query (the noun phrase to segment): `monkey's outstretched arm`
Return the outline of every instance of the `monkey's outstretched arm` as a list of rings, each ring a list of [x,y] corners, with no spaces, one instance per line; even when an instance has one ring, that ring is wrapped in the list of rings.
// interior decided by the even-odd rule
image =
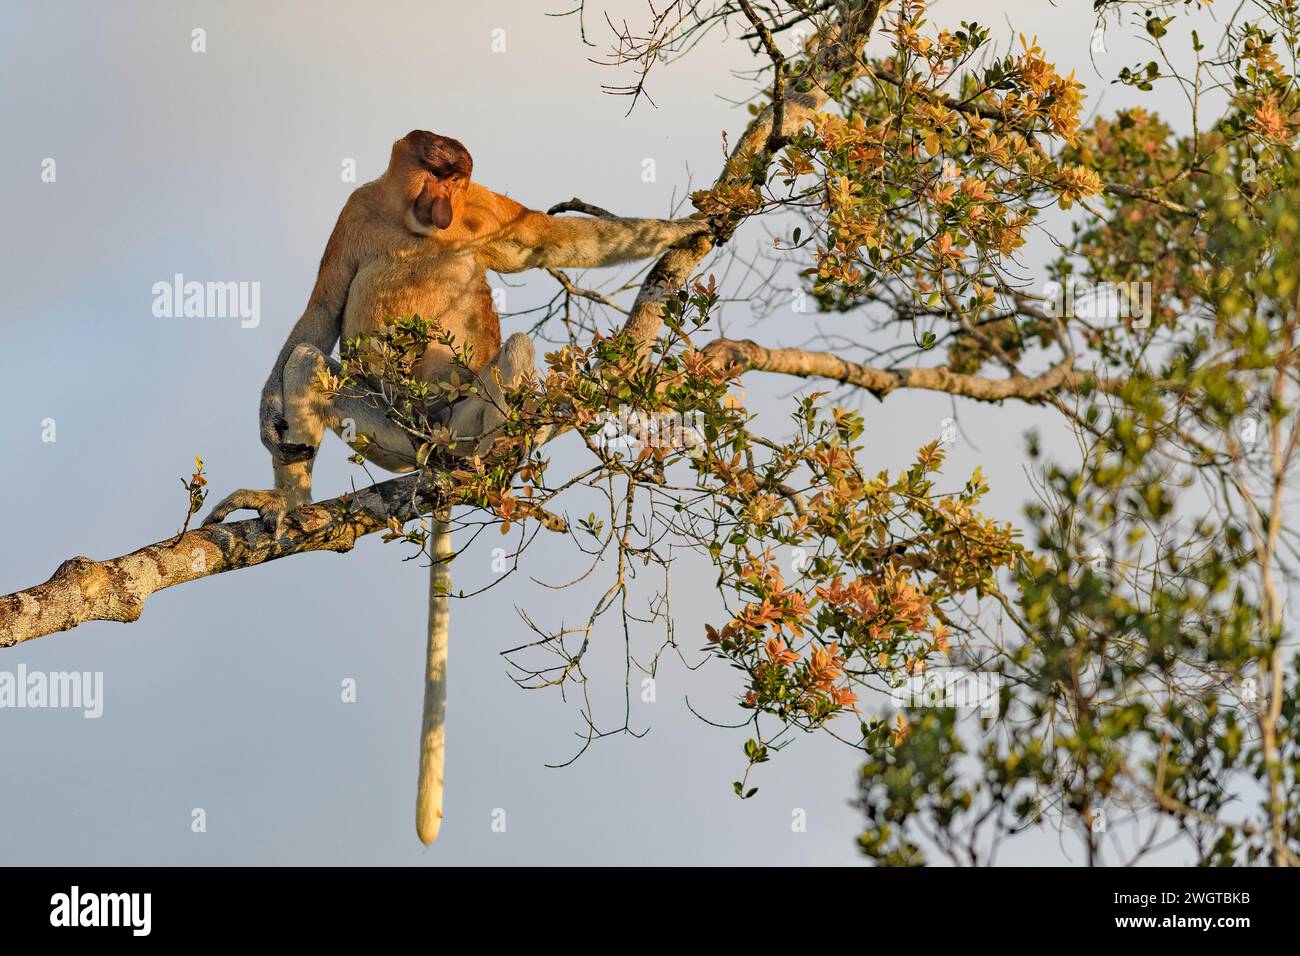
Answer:
[[[356,271],[357,259],[345,226],[349,214],[346,206],[326,246],[320,265],[317,279],[305,311],[289,333],[263,388],[260,407],[260,434],[262,442],[277,460],[304,451],[284,446],[287,421],[285,417],[283,387],[285,367],[293,351],[299,344],[309,343],[328,355],[341,335],[342,317],[349,287]]]
[[[498,272],[517,272],[532,268],[583,268],[607,266],[656,256],[682,240],[711,231],[709,223],[699,220],[640,219],[605,217],[587,218],[554,216],[521,208],[521,212],[502,225],[501,233],[487,244],[487,266]]]

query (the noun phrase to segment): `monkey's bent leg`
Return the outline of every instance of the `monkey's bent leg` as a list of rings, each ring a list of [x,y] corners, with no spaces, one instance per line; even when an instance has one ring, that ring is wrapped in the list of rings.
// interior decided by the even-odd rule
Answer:
[[[288,423],[283,442],[286,462],[276,464],[276,487],[297,490],[310,500],[312,464],[327,427],[369,460],[390,471],[407,472],[415,468],[417,448],[413,437],[387,415],[378,398],[349,387],[336,393],[321,391],[321,382],[328,375],[339,376],[342,372],[341,364],[308,343],[296,347],[285,367],[284,384],[285,416]]]
[[[504,407],[504,391],[515,386],[535,370],[535,350],[531,341],[524,333],[514,333],[508,338],[492,361],[478,374],[479,394],[462,400],[453,406],[449,424],[455,442],[454,449],[460,455],[484,454],[490,448],[496,433],[505,420]]]
[[[286,515],[311,501],[313,464],[327,426],[370,461],[390,471],[405,472],[415,468],[417,450],[412,437],[388,417],[375,398],[348,389],[332,395],[321,390],[320,383],[325,374],[339,375],[342,366],[311,344],[300,344],[294,349],[285,365],[283,383],[285,428],[278,454],[273,456],[274,488],[269,490],[242,489],[231,494],[213,509],[204,524],[220,522],[235,510],[257,510],[268,530],[277,530]]]

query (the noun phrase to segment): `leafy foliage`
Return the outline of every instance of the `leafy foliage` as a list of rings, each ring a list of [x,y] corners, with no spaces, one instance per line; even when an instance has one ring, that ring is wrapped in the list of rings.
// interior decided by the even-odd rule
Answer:
[[[891,370],[935,367],[980,382],[1011,383],[1010,396],[1050,407],[1076,439],[1078,460],[1045,460],[1036,434],[1026,438],[1039,493],[1017,528],[981,514],[984,476],[943,477],[944,447],[931,441],[898,473],[868,468],[863,414],[816,391],[793,400],[784,432],[760,428],[735,386],[748,367],[724,364],[707,340],[723,294],[712,276],[668,297],[653,347],[596,321],[612,300],[568,281],[533,331],[563,330],[544,372],[504,396],[506,424],[488,455],[463,457],[446,428],[448,408],[472,393],[482,361],[415,316],[345,348],[345,374],[321,387],[367,392],[422,442],[421,462],[508,533],[534,521],[552,528],[566,493],[594,491],[608,508],[575,521],[572,541],[613,579],[582,626],[547,632],[508,654],[524,687],[583,685],[583,662],[605,613],[618,609],[626,640],[634,568],[658,566],[666,583],[649,616],[676,650],[666,572],[680,550],[711,560],[724,604],[699,634],[705,653],[731,666],[747,736],[738,797],[754,797],[751,773],[802,732],[828,732],[861,750],[862,853],[876,864],[984,863],[1025,830],[1057,826],[1090,863],[1133,862],[1173,839],[1205,865],[1297,862],[1300,846],[1296,669],[1284,604],[1299,540],[1285,525],[1296,448],[1300,172],[1291,153],[1300,118],[1293,58],[1300,49],[1300,18],[1293,0],[1256,0],[1251,14],[1232,15],[1213,44],[1200,36],[1209,2],[1137,4],[1097,0],[1097,15],[1131,27],[1153,47],[1151,62],[1120,68],[1114,81],[1142,92],[1176,84],[1190,104],[1189,116],[1165,119],[1136,106],[1084,123],[1085,87],[1053,66],[1035,39],[1017,36],[1004,52],[977,22],[939,30],[916,3],[888,4],[878,30],[889,48],[850,76],[817,77],[813,68],[858,4],[775,3],[762,16],[774,30],[807,25],[811,35],[775,63],[776,85],[752,112],[769,117],[815,81],[830,90],[830,103],[805,126],[738,149],[728,166],[742,171],[691,197],[714,222],[773,216],[776,256],[801,268],[807,294],[824,310],[857,315],[871,333],[903,332],[903,346],[879,350]],[[756,15],[751,5],[672,3],[618,57],[641,62],[638,98],[651,65],[720,18]],[[980,714],[913,694],[918,682],[965,672],[987,679]],[[1041,289],[1025,279],[1028,242],[1065,222]],[[558,477],[545,442],[568,432],[590,456],[587,469]],[[414,372],[429,347],[456,354],[465,374],[433,387]],[[583,695],[584,744],[629,727],[600,728]],[[424,530],[396,528],[389,536],[424,547]]]

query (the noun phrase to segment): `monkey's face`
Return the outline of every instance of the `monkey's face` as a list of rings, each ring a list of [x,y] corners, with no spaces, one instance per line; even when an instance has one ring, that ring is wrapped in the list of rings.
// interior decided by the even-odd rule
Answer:
[[[436,230],[446,230],[453,222],[457,213],[463,209],[463,199],[468,180],[457,174],[447,177],[440,177],[427,173],[417,178],[411,185],[409,192],[412,196],[408,212],[413,231],[423,235],[430,235]]]
[[[404,223],[409,230],[420,235],[432,235],[451,226],[463,209],[465,194],[472,170],[472,159],[464,146],[455,140],[425,131],[413,131],[394,145],[389,175],[395,179],[405,204]]]

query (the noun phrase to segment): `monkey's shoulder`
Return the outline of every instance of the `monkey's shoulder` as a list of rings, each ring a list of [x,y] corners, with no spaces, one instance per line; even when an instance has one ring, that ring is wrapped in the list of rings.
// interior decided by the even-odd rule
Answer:
[[[499,232],[515,223],[530,211],[527,207],[515,200],[497,193],[486,186],[472,182],[467,190],[465,208],[465,224],[475,235],[484,236]]]

